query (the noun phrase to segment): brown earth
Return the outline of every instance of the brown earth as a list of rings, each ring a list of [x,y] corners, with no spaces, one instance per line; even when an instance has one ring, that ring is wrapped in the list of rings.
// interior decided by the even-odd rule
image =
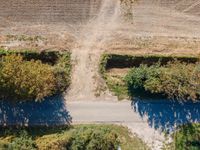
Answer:
[[[133,7],[133,21],[130,23],[124,23],[120,22],[119,25],[111,35],[115,38],[110,41],[105,41],[106,43],[103,49],[113,52],[132,53],[165,53],[170,54],[174,53],[195,54],[199,54],[200,34],[200,3],[196,0],[147,0],[137,0]],[[73,0],[69,1],[59,0],[53,1],[37,0],[31,1],[17,0],[2,0],[0,8],[0,35],[21,35],[23,34],[31,36],[41,36],[46,39],[44,43],[41,42],[36,44],[36,48],[43,49],[46,47],[57,47],[65,49],[71,49],[76,46],[83,28],[89,28],[85,24],[86,21],[97,16],[102,1],[92,0]],[[8,44],[8,46],[29,46],[28,42],[20,44],[15,39],[15,44]],[[6,46],[6,42],[1,40],[1,46]]]

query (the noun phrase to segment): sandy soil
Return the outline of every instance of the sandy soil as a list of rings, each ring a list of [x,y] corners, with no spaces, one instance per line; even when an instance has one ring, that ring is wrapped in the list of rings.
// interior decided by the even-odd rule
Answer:
[[[120,3],[116,3],[116,1],[112,0],[104,0],[101,7],[97,18],[88,22],[80,32],[79,42],[79,47],[72,50],[72,58],[75,63],[72,78],[72,83],[69,91],[65,99],[74,100],[87,100],[96,99],[97,96],[101,96],[101,98],[106,99],[116,99],[110,96],[107,92],[103,90],[105,87],[104,82],[98,72],[99,63],[100,55],[104,52],[103,48],[105,41],[112,39],[112,34],[118,26],[118,20],[120,8]]]

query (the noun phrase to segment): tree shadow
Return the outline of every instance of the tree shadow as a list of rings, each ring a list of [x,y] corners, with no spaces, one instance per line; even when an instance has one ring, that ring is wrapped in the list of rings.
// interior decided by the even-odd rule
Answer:
[[[161,131],[172,132],[177,126],[188,123],[195,122],[200,122],[200,102],[196,102],[196,103],[189,101],[191,102],[182,102],[165,99],[161,99],[157,100],[136,98],[132,102],[132,108],[133,108],[135,112],[139,114],[141,118],[147,118],[148,123],[151,127]]]
[[[67,111],[64,99],[62,95],[57,95],[45,99],[44,101],[40,102],[31,101],[27,102],[23,102],[13,103],[9,101],[0,101],[0,125],[3,126],[38,126],[36,125],[41,126],[68,125],[70,124],[72,119],[68,111]]]

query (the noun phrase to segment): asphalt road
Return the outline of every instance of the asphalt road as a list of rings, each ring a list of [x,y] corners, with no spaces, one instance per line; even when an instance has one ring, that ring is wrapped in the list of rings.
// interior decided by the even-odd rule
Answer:
[[[149,126],[146,119],[145,118],[141,118],[138,114],[134,112],[131,106],[131,101],[123,101],[119,102],[115,101],[68,101],[67,104],[67,109],[69,112],[72,118],[72,123],[74,124],[91,123],[96,123],[117,124],[122,125],[128,127],[133,134],[135,134],[146,142],[152,149],[157,150],[161,149],[162,145],[162,143],[164,140],[164,136],[158,131],[157,131]]]
[[[113,122],[117,123],[132,122],[143,122],[142,120],[138,118],[136,114],[132,111],[131,107],[131,103],[130,101],[116,102],[96,101],[81,101],[71,102],[71,101],[67,103],[68,109],[68,110],[70,113],[71,114],[73,123],[85,122],[89,123],[98,122],[104,123]]]

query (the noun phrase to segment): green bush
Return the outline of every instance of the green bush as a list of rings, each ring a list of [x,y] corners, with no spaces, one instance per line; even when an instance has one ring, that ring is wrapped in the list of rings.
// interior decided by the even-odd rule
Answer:
[[[200,64],[189,64],[177,62],[173,63],[169,63],[166,67],[161,73],[160,78],[162,86],[162,88],[159,92],[166,93],[168,97],[175,99],[179,99],[183,100],[187,99],[198,100],[200,93],[200,69],[199,70]]]
[[[10,150],[36,150],[37,148],[36,144],[32,138],[32,137],[29,136],[26,131],[21,131],[20,135],[12,140],[12,142],[8,144],[7,149]]]
[[[135,67],[131,69],[125,78],[126,82],[127,80],[127,84],[129,88],[130,90],[131,88],[131,91],[139,89],[144,89],[144,83],[147,79],[148,74],[149,70],[149,68],[145,65],[141,65],[141,66],[137,68]]]
[[[0,99],[24,100],[42,100],[46,97],[66,91],[67,88],[70,84],[70,76],[71,70],[70,53],[68,52],[64,53],[54,52],[45,52],[39,53],[32,51],[10,51],[0,50]]]
[[[25,127],[19,128],[3,128],[0,132],[0,150],[1,146],[6,148],[12,143],[23,143],[19,142],[15,142],[20,140],[25,143],[29,142],[32,147],[41,150],[75,150],[77,149],[82,150],[91,150],[89,149],[96,150],[117,150],[118,145],[124,150],[145,150],[149,149],[145,143],[135,135],[131,135],[128,128],[116,125],[104,125],[106,124],[96,125],[92,124],[86,125],[80,125],[69,126],[59,127],[33,127],[23,128]],[[26,141],[24,137],[26,137]],[[4,149],[7,150],[9,149]]]
[[[56,80],[52,67],[46,64],[44,64],[40,61],[33,61],[35,60],[28,61],[24,61],[21,55],[9,55],[7,56],[3,56],[1,60],[0,67],[0,94],[2,98],[9,98],[23,100],[33,99],[40,100],[47,96],[49,96],[55,93]]]
[[[111,56],[107,54],[103,54],[101,57],[99,67],[99,71],[103,78],[106,78],[105,72],[106,72],[107,63]]]
[[[71,130],[68,134],[62,141],[58,142],[60,144],[57,144],[59,148],[59,149],[63,149],[82,150],[116,150],[119,145],[118,134],[113,131],[112,129],[103,127],[95,127],[97,128],[84,126],[79,128]]]
[[[89,128],[83,127],[76,131],[72,134],[72,138],[71,142],[67,145],[67,149],[80,150],[113,150],[117,149],[118,144],[119,144],[117,139],[118,137],[116,133],[108,129],[104,128],[99,129],[97,130],[94,128]]]
[[[59,58],[56,63],[54,67],[54,73],[56,80],[56,87],[57,85],[56,90],[57,88],[59,92],[64,92],[70,84],[71,78],[70,74],[71,72],[70,54],[71,53],[66,53],[59,57]]]
[[[196,100],[199,98],[200,92],[200,65],[199,63],[195,64],[192,64],[182,63],[178,61],[173,61],[175,62],[169,62],[167,65],[163,66],[158,65],[160,64],[154,65],[153,65],[149,67],[145,65],[140,65],[137,69],[136,67],[130,70],[125,79],[126,82],[130,92],[133,95],[134,92],[136,92],[144,90],[145,92],[149,92],[153,94],[156,94],[165,95],[169,98],[181,100]]]
[[[172,149],[174,146],[174,149],[179,150],[199,150],[200,148],[200,124],[198,123],[196,124],[190,124],[182,126],[175,132],[173,136],[174,136],[174,142],[172,146]]]
[[[159,64],[155,65],[153,65],[149,67],[146,65],[140,65],[140,67],[135,67],[131,69],[125,77],[125,81],[127,85],[129,90],[129,94],[131,94],[131,96],[136,95],[137,91],[138,92],[140,96],[140,94],[145,92],[145,91],[153,93],[159,93],[160,91],[161,85],[159,75],[161,71],[161,68]]]

